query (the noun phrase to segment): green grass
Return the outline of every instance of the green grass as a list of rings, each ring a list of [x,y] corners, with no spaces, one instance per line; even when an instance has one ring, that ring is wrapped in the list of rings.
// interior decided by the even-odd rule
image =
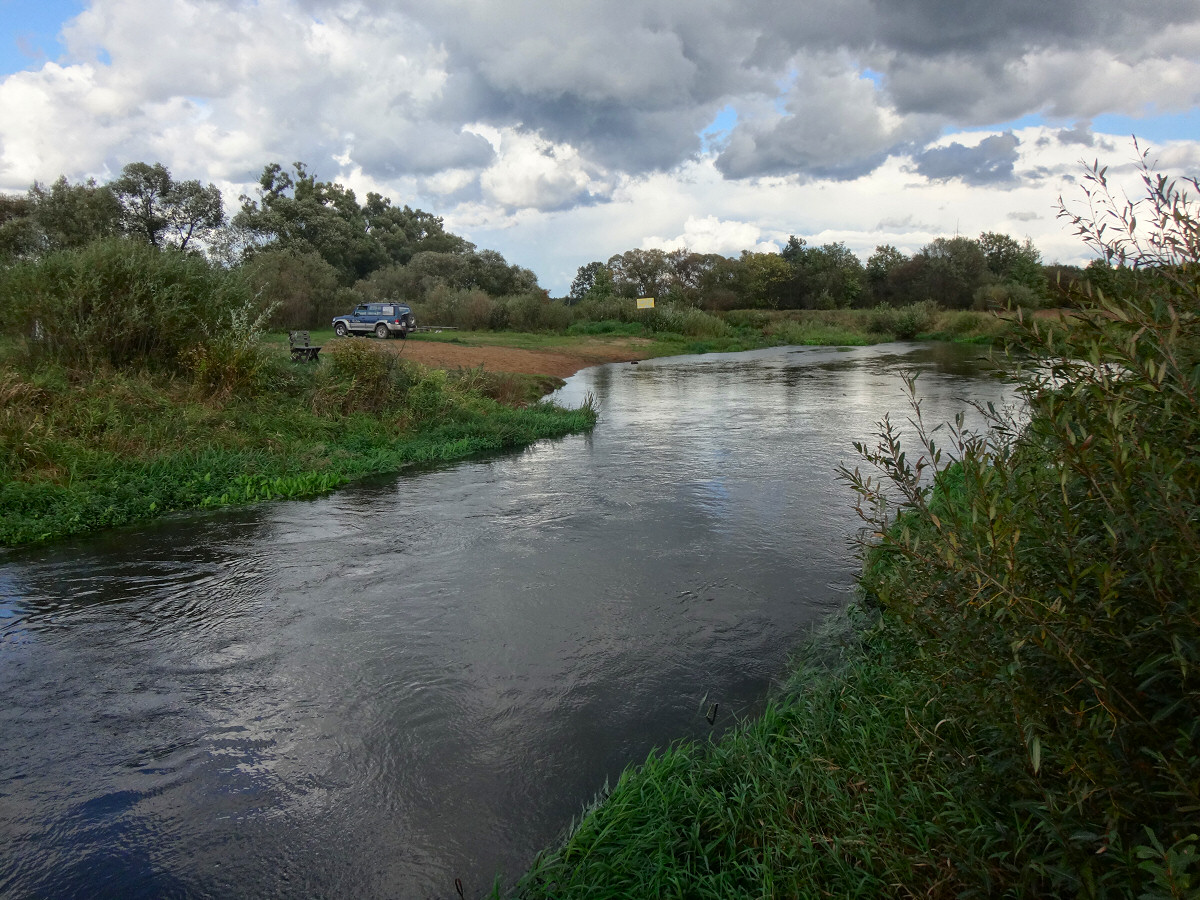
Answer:
[[[1056,888],[1056,877],[1029,866],[1045,826],[1018,810],[1004,808],[1002,784],[1011,774],[987,745],[988,735],[943,719],[934,686],[906,674],[905,656],[913,651],[876,629],[862,642],[851,633],[839,659],[831,663],[828,649],[812,644],[788,683],[759,716],[710,743],[683,743],[651,755],[644,764],[626,771],[612,790],[582,816],[559,847],[540,856],[512,892],[523,898],[679,897],[700,898],[940,896],[951,897],[1029,895]]]
[[[1125,847],[1116,833],[1097,832],[1073,810],[1029,802],[1043,789],[1024,762],[1024,753],[998,730],[953,714],[952,690],[919,673],[920,642],[904,636],[886,617],[865,628],[866,614],[852,610],[857,628],[840,619],[837,633],[828,626],[799,652],[791,676],[758,717],[736,726],[716,741],[678,743],[631,767],[583,813],[557,846],[541,854],[513,887],[495,886],[493,898],[554,899],[640,897],[728,900],[732,898],[1023,897],[1190,897],[1200,873],[1194,838],[1164,848],[1151,833],[1148,843]]]
[[[359,478],[520,447],[538,440],[590,429],[596,420],[593,409],[568,410],[534,401],[559,380],[468,371],[453,373],[424,370],[364,341],[350,343],[318,366],[295,365],[277,354],[266,372],[223,397],[215,396],[188,378],[175,375],[103,371],[85,374],[47,367],[32,373],[0,368],[0,545],[15,546],[147,520],[174,511],[317,495]]]

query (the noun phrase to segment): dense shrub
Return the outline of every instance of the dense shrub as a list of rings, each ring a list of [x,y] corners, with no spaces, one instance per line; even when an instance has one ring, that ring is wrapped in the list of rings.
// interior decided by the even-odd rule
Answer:
[[[1025,322],[1017,348],[1035,362],[1018,372],[1024,412],[987,409],[988,432],[953,430],[948,455],[919,427],[919,454],[902,446],[896,426],[883,421],[876,445],[859,449],[883,474],[882,481],[843,471],[860,496],[860,510],[883,541],[884,564],[869,568],[865,584],[877,594],[890,623],[914,639],[913,669],[937,688],[943,715],[976,735],[978,753],[1005,776],[1005,801],[1044,842],[1034,858],[1045,892],[1099,894],[1185,896],[1200,829],[1200,371],[1200,214],[1191,183],[1172,182],[1143,168],[1146,198],[1131,205],[1110,196],[1102,169],[1089,173],[1086,189],[1097,216],[1061,210],[1087,243],[1137,276],[1119,295],[1080,296],[1080,310],[1067,327]],[[960,460],[956,485],[931,492],[930,470],[946,471],[950,457]]]
[[[638,311],[634,320],[640,322],[651,332],[664,332],[697,338],[713,338],[726,337],[733,334],[733,328],[723,320],[713,315],[692,307],[664,304],[653,309]]]
[[[929,299],[920,302],[898,307],[880,304],[870,311],[869,327],[871,331],[895,336],[899,340],[910,340],[931,329],[939,310],[938,305]]]
[[[975,311],[1019,309],[1036,310],[1045,305],[1045,299],[1027,285],[1015,283],[999,283],[982,286],[975,291],[972,307]]]
[[[212,265],[200,256],[176,251],[161,251],[144,243],[125,240],[109,240],[15,264],[0,272],[0,328],[23,343],[25,354],[34,361],[48,360],[71,367],[90,369],[100,365],[181,369],[187,352],[233,325],[232,317],[236,311],[250,309],[252,296],[243,278]]]
[[[313,399],[314,412],[324,415],[335,413],[348,414],[355,412],[380,413],[398,403],[415,380],[414,370],[386,345],[354,338],[334,340],[324,348],[322,367],[319,374],[320,382]]]
[[[244,263],[242,269],[251,287],[260,298],[273,305],[274,310],[269,323],[272,327],[287,329],[302,329],[328,327],[333,315],[353,309],[355,297],[346,306],[347,298],[338,291],[338,272],[315,251],[305,254],[294,251],[268,249],[258,253]]]

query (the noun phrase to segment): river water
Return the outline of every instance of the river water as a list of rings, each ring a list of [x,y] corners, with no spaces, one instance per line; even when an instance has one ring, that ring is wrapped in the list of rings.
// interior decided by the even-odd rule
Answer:
[[[469,898],[485,895],[497,875],[510,882],[625,765],[678,738],[706,738],[756,710],[808,629],[850,600],[856,565],[849,539],[857,527],[850,494],[833,473],[885,412],[906,414],[900,371],[915,369],[927,419],[948,420],[971,400],[1002,401],[1008,389],[979,362],[979,348],[894,344],[854,350],[791,348],[596,367],[573,377],[557,399],[575,405],[590,391],[601,404],[601,420],[592,434],[537,444],[521,452],[351,486],[323,498],[175,517],[145,526],[0,556],[0,897],[456,897],[456,877]],[[704,716],[718,702],[715,727]]]

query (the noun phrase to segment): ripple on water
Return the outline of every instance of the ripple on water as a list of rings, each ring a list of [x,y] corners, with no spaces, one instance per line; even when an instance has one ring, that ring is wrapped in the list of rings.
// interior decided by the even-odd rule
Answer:
[[[451,896],[456,876],[481,895],[498,872],[515,875],[626,765],[677,738],[705,739],[755,708],[784,667],[788,650],[821,616],[846,604],[857,565],[849,541],[858,525],[847,493],[832,472],[884,412],[904,410],[899,368],[915,361],[931,391],[925,415],[949,418],[962,407],[958,394],[1002,400],[1002,384],[961,375],[952,359],[897,346],[856,350],[788,349],[598,368],[569,380],[563,399],[595,393],[603,410],[597,430],[520,452],[363,484],[310,501],[198,514],[0,558],[0,829],[11,852],[0,863],[0,896]],[[713,702],[721,709],[714,727],[704,717]]]

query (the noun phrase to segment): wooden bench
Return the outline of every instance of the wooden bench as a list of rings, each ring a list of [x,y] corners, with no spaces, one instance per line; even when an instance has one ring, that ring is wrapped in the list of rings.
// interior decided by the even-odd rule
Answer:
[[[306,362],[311,361],[318,361],[318,355],[323,345],[311,345],[309,331],[289,331],[289,338],[290,350],[293,360]]]

